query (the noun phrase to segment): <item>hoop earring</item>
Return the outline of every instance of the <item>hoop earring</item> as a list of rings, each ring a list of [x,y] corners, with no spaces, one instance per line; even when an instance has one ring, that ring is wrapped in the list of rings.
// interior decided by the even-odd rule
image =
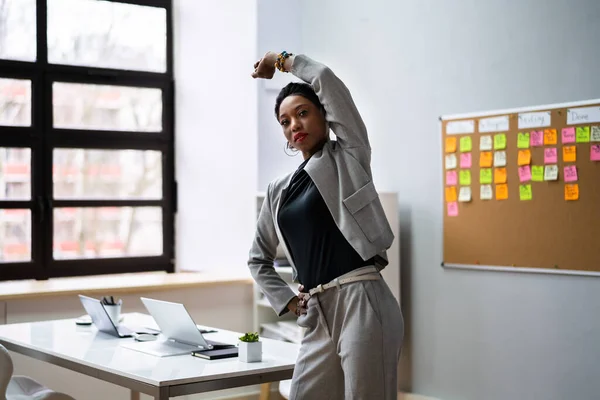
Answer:
[[[286,141],[284,146],[284,150],[285,154],[289,156],[289,157],[293,157],[297,155],[299,151],[291,146],[290,146],[289,142]],[[291,154],[287,151],[290,150],[294,153]]]

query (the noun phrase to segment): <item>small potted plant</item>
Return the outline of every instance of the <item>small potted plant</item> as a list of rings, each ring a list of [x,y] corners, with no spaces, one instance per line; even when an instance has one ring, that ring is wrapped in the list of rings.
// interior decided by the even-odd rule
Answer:
[[[239,357],[240,361],[245,362],[258,362],[262,361],[262,342],[259,341],[259,337],[258,333],[249,333],[245,333],[245,334],[238,339],[240,340],[239,347]]]

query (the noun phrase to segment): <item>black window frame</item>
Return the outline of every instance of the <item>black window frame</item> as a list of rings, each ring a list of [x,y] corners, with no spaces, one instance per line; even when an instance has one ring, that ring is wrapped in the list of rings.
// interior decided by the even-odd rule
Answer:
[[[36,62],[6,60],[0,59],[0,78],[31,79],[32,122],[30,127],[12,127],[0,126],[0,147],[19,147],[31,149],[31,197],[30,201],[0,200],[0,209],[29,209],[31,213],[31,262],[0,262],[0,281],[22,279],[43,280],[54,277],[60,277],[155,271],[175,272],[175,239],[174,222],[176,210],[175,149],[173,46],[173,19],[172,0],[101,0],[117,3],[125,3],[166,9],[166,72],[162,73],[54,64],[48,64],[47,31],[47,0],[36,0]],[[93,207],[116,206],[120,207],[153,206],[160,207],[162,211],[163,252],[160,256],[53,260],[53,210],[57,207]],[[57,200],[53,199],[52,155],[55,148],[134,150],[160,150],[162,154],[162,200]],[[52,87],[53,82],[61,82],[157,88],[162,90],[162,130],[158,132],[135,132],[63,129],[53,128]]]

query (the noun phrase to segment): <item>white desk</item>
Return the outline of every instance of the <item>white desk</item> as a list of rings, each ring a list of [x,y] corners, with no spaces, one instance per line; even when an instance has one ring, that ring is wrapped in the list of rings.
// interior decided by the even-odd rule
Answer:
[[[153,396],[157,399],[162,400],[184,395],[282,380],[291,378],[299,348],[296,344],[261,338],[263,345],[263,361],[258,363],[243,363],[237,358],[218,360],[206,360],[188,355],[169,357],[156,357],[140,352],[121,347],[119,344],[134,341],[130,338],[121,339],[100,332],[93,326],[77,326],[73,319],[0,325],[0,343],[10,350],[28,356],[131,389],[133,398],[137,398],[139,392]],[[134,313],[125,315],[124,325],[155,327],[154,320],[148,315]],[[204,335],[209,339],[229,343],[237,343],[241,334],[216,328],[218,332]]]

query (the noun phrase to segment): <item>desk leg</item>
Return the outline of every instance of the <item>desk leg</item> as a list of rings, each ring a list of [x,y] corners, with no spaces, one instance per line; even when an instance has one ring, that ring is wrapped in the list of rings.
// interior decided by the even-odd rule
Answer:
[[[131,390],[130,400],[140,400],[140,393],[135,391]]]
[[[159,391],[159,395],[157,396],[155,396],[155,400],[169,400],[170,396],[169,395],[169,387],[161,387]]]
[[[262,385],[261,383],[261,388],[259,400],[269,400],[270,397],[271,383],[263,383]]]

